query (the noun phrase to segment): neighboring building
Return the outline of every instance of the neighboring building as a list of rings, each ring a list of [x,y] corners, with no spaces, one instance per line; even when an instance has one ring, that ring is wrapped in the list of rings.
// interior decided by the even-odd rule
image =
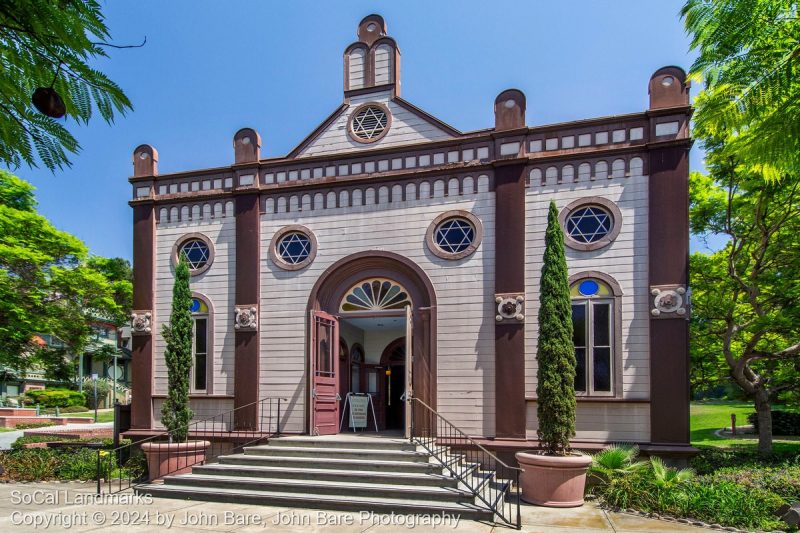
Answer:
[[[687,322],[689,89],[680,67],[660,68],[648,82],[650,105],[646,111],[549,125],[526,126],[526,97],[518,89],[505,90],[494,100],[494,127],[463,133],[400,98],[400,53],[382,18],[373,14],[359,23],[357,41],[344,50],[344,102],[285,157],[261,159],[259,134],[244,128],[233,137],[234,164],[224,167],[157,175],[158,151],[146,144],[134,150],[133,201],[134,232],[133,429],[143,434],[160,427],[160,407],[168,389],[161,328],[169,319],[174,267],[180,252],[191,262],[195,339],[191,405],[198,418],[274,396],[285,397],[282,427],[288,433],[329,433],[338,431],[341,402],[348,392],[372,393],[380,428],[403,428],[407,334],[413,337],[413,393],[467,433],[501,450],[532,446],[536,438],[536,359],[538,290],[548,203],[556,201],[566,238],[579,371],[576,445],[590,447],[613,441],[637,442],[650,451],[689,452],[688,326]],[[245,428],[257,423],[254,416],[235,418]],[[303,102],[283,102],[303,112]]]

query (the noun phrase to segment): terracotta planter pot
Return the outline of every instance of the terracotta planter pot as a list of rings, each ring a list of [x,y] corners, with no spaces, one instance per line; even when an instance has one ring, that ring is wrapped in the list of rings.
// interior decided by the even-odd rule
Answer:
[[[550,507],[578,507],[584,504],[583,498],[586,481],[586,473],[592,461],[592,457],[581,455],[555,456],[542,455],[534,452],[519,452],[515,455],[522,470],[520,482],[523,500],[532,504]]]
[[[173,475],[191,472],[191,467],[204,463],[206,456],[206,452],[210,445],[209,441],[190,441],[182,443],[150,442],[143,443],[141,447],[146,457],[148,466],[148,477],[151,482],[166,475]]]

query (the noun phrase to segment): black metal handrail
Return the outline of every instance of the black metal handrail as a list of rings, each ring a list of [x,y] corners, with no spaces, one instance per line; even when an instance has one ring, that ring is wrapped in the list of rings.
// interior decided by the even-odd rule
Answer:
[[[107,488],[109,493],[119,492],[170,474],[183,472],[193,466],[213,462],[223,454],[236,453],[246,447],[279,435],[281,430],[281,403],[288,400],[282,397],[265,397],[260,400],[187,424],[188,442],[183,451],[171,446],[161,446],[172,442],[176,430],[164,431],[152,436],[110,450],[106,455],[108,462],[103,470],[107,473]],[[147,475],[126,464],[132,456],[134,450],[147,443],[157,444],[154,464],[158,465],[158,472],[148,471]],[[201,445],[205,440],[210,446]],[[99,452],[98,461],[102,460]],[[101,470],[98,465],[98,476]]]
[[[521,528],[519,477],[522,469],[508,465],[445,418],[424,402],[416,397],[410,397],[411,407],[411,441],[423,447],[441,463],[443,467],[504,522],[517,529]],[[506,502],[508,493],[515,490],[515,502]]]

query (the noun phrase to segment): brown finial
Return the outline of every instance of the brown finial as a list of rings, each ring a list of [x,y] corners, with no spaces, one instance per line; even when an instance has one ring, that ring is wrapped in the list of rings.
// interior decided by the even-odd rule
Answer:
[[[134,175],[135,177],[144,176],[156,176],[158,173],[158,152],[152,145],[142,144],[134,150],[133,157]]]
[[[365,43],[369,46],[381,37],[387,35],[387,26],[382,16],[375,14],[371,14],[364,18],[359,24],[357,32],[358,40],[361,42]]]
[[[673,66],[667,66],[656,71],[651,78],[649,83],[650,109],[666,108],[671,107],[684,106],[689,104],[689,90],[691,85],[687,78],[684,70],[679,67]]]
[[[516,89],[508,89],[499,94],[496,99],[494,104],[495,120],[495,130],[505,130],[519,128],[525,126],[526,99],[524,93]]]
[[[235,155],[235,163],[239,163],[254,162],[260,160],[260,151],[261,141],[260,136],[253,128],[241,128],[235,135],[233,140]]]

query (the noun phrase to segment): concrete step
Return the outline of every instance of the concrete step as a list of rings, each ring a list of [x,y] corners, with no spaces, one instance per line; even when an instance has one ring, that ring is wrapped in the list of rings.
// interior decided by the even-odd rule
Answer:
[[[260,466],[217,463],[194,467],[192,473],[206,476],[211,475],[236,476],[260,478],[329,481],[375,483],[387,483],[427,487],[431,486],[446,487],[456,487],[457,483],[456,479],[446,475],[413,473],[370,471],[300,468],[293,468],[273,466]]]
[[[470,493],[451,487],[402,485],[387,482],[377,483],[348,481],[296,480],[284,478],[268,478],[246,477],[231,475],[204,475],[193,473],[166,477],[164,481],[165,485],[176,485],[194,487],[198,486],[249,491],[279,492],[309,495],[342,495],[364,497],[392,498],[404,500],[423,500],[429,502],[474,502],[474,496]]]
[[[473,520],[492,519],[492,512],[469,502],[431,502],[423,500],[354,496],[348,494],[326,495],[321,494],[307,495],[288,492],[247,490],[197,486],[186,486],[166,484],[144,484],[136,488],[137,493],[163,497],[202,501],[208,501],[294,507],[343,511],[371,511],[379,513],[414,514],[430,514],[445,513]]]
[[[244,455],[295,457],[318,457],[322,455],[332,459],[351,459],[365,461],[396,461],[429,462],[429,455],[424,452],[412,450],[377,449],[362,448],[358,449],[344,448],[326,448],[318,450],[308,447],[297,447],[264,445],[264,446],[244,447]]]
[[[267,445],[275,447],[305,447],[314,449],[335,448],[364,449],[380,449],[414,451],[418,449],[417,445],[412,443],[405,439],[395,438],[383,438],[352,436],[341,434],[334,437],[319,437],[297,436],[281,437],[270,439]]]
[[[298,457],[275,455],[238,454],[227,456],[220,456],[219,463],[226,464],[283,467],[288,468],[307,468],[340,470],[396,472],[415,473],[432,473],[443,474],[443,467],[437,463],[404,460],[400,461],[380,460],[368,460],[331,458],[322,454]]]

